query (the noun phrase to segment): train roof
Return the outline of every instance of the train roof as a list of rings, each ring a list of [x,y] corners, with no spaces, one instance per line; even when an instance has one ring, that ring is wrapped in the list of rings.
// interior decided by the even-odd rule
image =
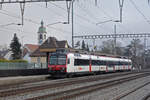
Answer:
[[[129,59],[129,57],[116,55],[108,54],[97,52],[90,52],[78,49],[72,49],[68,48],[70,49],[58,49],[57,48],[56,53],[66,53],[64,54],[70,53],[79,54],[88,55],[99,56],[107,58],[107,57],[112,58],[116,58],[125,59]]]
[[[69,53],[68,55],[69,57],[73,57],[79,59],[86,59],[99,60],[113,61],[126,61],[130,62],[131,60],[130,59],[120,58],[111,57],[101,56],[93,55],[85,54],[73,53]]]

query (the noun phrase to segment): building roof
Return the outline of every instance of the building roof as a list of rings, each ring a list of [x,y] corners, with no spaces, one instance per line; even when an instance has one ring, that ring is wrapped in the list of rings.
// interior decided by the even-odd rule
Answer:
[[[45,48],[43,49],[48,48],[64,48],[67,42],[66,40],[60,41],[59,41],[54,37],[49,37],[40,47],[40,49]]]
[[[60,41],[59,41],[54,37],[50,37],[39,47],[41,52],[51,52],[51,49],[53,52],[54,49],[61,48],[70,48],[70,47],[67,42],[66,40]]]
[[[30,54],[34,52],[35,50],[39,48],[39,45],[31,44],[26,44],[24,45],[23,54],[23,58],[28,52]]]
[[[39,49],[39,45],[31,44],[25,44],[24,48],[27,48],[29,52],[33,53],[31,52],[34,52],[38,47]]]
[[[59,41],[54,37],[50,37],[41,45],[40,45],[38,49],[33,52],[30,56],[32,57],[45,56],[46,56],[46,52],[55,52],[57,48],[70,48],[70,47],[67,42],[66,40],[60,41]]]

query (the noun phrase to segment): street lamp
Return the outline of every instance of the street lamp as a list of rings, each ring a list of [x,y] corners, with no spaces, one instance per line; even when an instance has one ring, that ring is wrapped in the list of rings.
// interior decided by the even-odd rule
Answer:
[[[96,23],[96,25],[103,24],[109,22],[120,22],[120,20],[108,20],[104,21]]]
[[[70,24],[67,22],[57,22],[53,23],[46,25],[47,27],[52,25],[59,24]]]
[[[23,24],[17,23],[8,23],[10,24],[0,25],[0,27],[3,27],[11,25],[18,25],[19,26]]]
[[[117,28],[116,30],[116,24],[114,24],[114,55],[116,55],[116,35],[117,31],[116,33]],[[119,20],[107,20],[102,22],[96,23],[96,25],[103,24],[109,22],[122,22]]]

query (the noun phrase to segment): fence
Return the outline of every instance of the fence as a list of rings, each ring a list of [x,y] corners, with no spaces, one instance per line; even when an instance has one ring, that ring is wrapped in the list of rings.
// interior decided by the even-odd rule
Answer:
[[[46,63],[6,63],[0,62],[0,70],[6,70],[19,69],[43,69],[47,68],[46,64],[47,65]]]

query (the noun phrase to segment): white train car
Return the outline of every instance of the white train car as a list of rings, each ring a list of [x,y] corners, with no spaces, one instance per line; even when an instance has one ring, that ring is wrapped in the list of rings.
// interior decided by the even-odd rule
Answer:
[[[49,56],[49,61],[48,65],[49,73],[52,75],[70,75],[77,74],[94,73],[109,72],[124,71],[131,70],[132,66],[132,61],[130,59],[118,57],[113,57],[103,56],[87,54],[73,53],[54,53]]]

